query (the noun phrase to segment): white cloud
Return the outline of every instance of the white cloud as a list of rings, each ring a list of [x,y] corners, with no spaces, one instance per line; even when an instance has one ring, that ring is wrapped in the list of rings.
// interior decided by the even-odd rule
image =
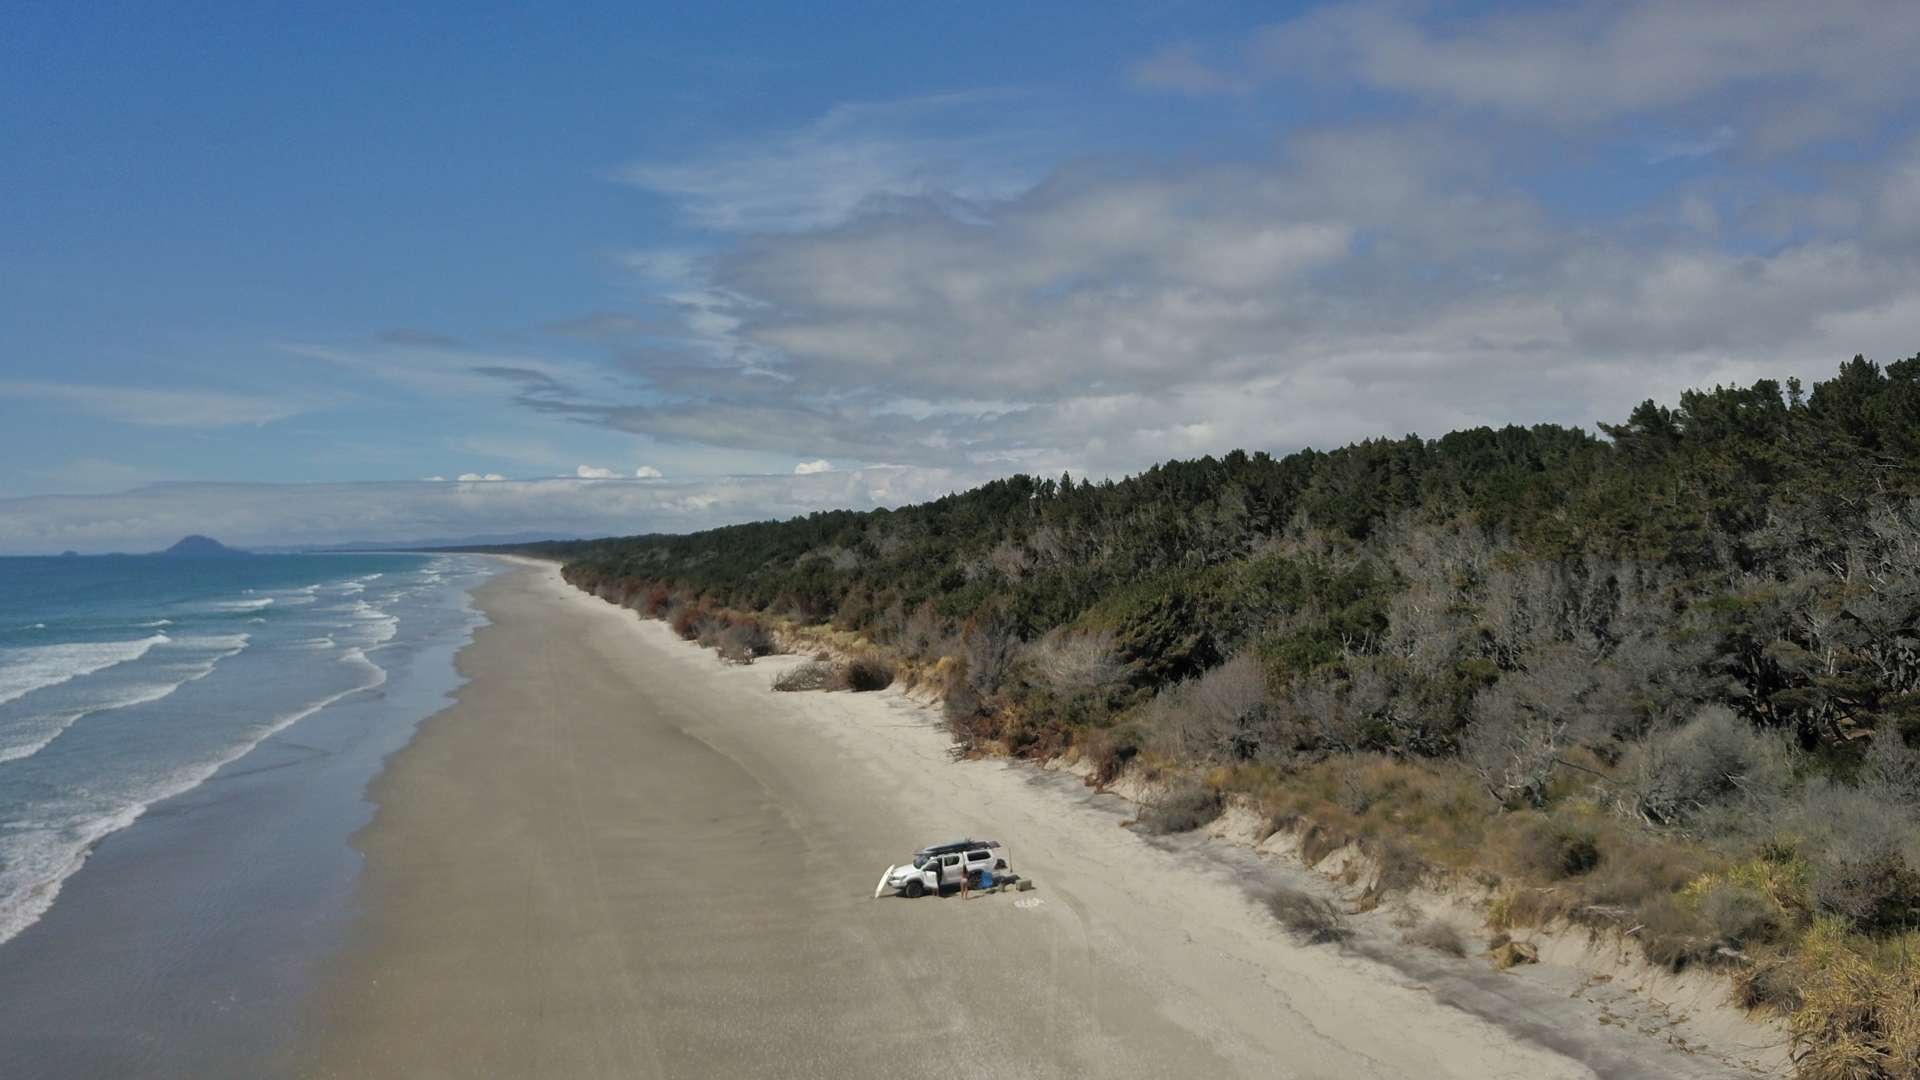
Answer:
[[[494,473],[481,474],[475,473],[464,473],[457,477],[458,481],[464,483],[487,482],[504,482],[507,478],[500,474]]]
[[[1559,123],[1582,123],[1712,102],[1759,117],[1761,142],[1784,147],[1843,125],[1866,111],[1920,94],[1913,81],[1887,77],[1920,47],[1920,9],[1904,0],[1747,0],[1735,11],[1721,5],[1672,3],[1661,0],[1590,0],[1538,10],[1505,10],[1460,18],[1439,7],[1429,19],[1415,16],[1419,9],[1369,1],[1330,4],[1264,30],[1252,47],[1247,65],[1223,69],[1150,61],[1135,72],[1142,83],[1192,91],[1251,77],[1285,77],[1305,72],[1340,81],[1353,81],[1428,99]],[[1153,73],[1165,70],[1180,76],[1155,79]]]
[[[558,395],[619,395],[633,392],[639,384],[620,368],[585,360],[522,352],[509,353],[468,348],[455,343],[432,345],[383,339],[370,343],[329,344],[287,341],[276,346],[279,351],[327,366],[338,372],[381,383],[426,400],[460,402],[475,400],[497,401],[505,394],[528,404]]]
[[[795,475],[807,475],[830,472],[833,466],[827,459],[816,459],[811,461],[807,461],[796,464],[793,471]]]
[[[634,477],[640,479],[657,479],[663,477],[663,473],[658,469],[652,466],[642,465],[635,470]]]
[[[1637,401],[1719,381],[1821,374],[1852,353],[1904,356],[1917,243],[1914,169],[1875,169],[1836,180],[1819,202],[1783,194],[1784,242],[1754,243],[1748,208],[1729,218],[1689,190],[1660,219],[1691,223],[1687,231],[1644,232],[1564,220],[1506,180],[1500,157],[1472,131],[1427,124],[1299,132],[1267,165],[1127,171],[1070,170],[974,219],[927,208],[755,240],[704,270],[703,293],[740,349],[757,349],[784,379],[686,377],[666,405],[566,406],[569,415],[662,440],[993,470],[1124,472],[1168,457],[1244,447],[1278,449],[1487,424],[1557,422],[1586,426],[1623,416]],[[1851,218],[1817,207],[1853,205]]]
[[[144,426],[190,428],[262,425],[293,416],[305,410],[300,404],[264,397],[231,393],[22,381],[0,381],[0,397],[45,402],[97,417]]]
[[[577,466],[575,474],[578,479],[612,479],[619,475],[614,469],[583,464]]]
[[[446,482],[446,477],[438,475],[433,475],[422,478],[422,482],[435,483],[441,483]]]
[[[974,92],[888,102],[842,104],[801,128],[728,142],[687,160],[631,163],[617,173],[620,179],[674,199],[690,222],[722,232],[785,232],[835,225],[890,198],[955,198],[969,202],[1001,199],[1027,187],[1040,175],[1038,137],[1000,126],[952,131],[954,124],[983,115],[1010,116],[1010,94]]]

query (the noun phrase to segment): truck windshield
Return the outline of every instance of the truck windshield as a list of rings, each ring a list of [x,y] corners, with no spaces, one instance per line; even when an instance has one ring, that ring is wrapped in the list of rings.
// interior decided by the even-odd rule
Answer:
[[[923,854],[916,854],[913,858],[912,865],[917,869],[923,869],[930,860],[930,856]]]

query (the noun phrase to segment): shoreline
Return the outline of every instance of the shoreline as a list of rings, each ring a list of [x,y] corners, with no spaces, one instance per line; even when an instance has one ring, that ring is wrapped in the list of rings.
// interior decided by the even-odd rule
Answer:
[[[932,1075],[1262,1074],[1299,1068],[1327,1074],[1533,1077],[1731,1075],[1730,1069],[1592,1020],[1590,1006],[1501,975],[1503,1002],[1525,1015],[1497,1025],[1400,971],[1350,952],[1292,944],[1257,907],[1243,878],[1197,842],[1149,842],[1118,826],[1125,804],[1064,775],[1006,762],[957,760],[930,712],[897,692],[772,694],[767,684],[797,656],[729,668],[666,629],[565,585],[554,564],[522,560],[474,593],[488,620],[458,657],[465,685],[368,787],[377,812],[353,842],[365,857],[359,915],[306,1010],[285,1071],[304,1076],[509,1072],[579,1075],[897,1075],[905,1061]],[[932,839],[967,832],[999,837],[1037,890],[966,900],[871,900],[877,870]]]
[[[467,563],[446,570],[447,585],[378,600],[396,632],[376,643],[361,641],[329,654],[302,648],[300,624],[278,631],[251,627],[253,646],[230,653],[210,675],[184,680],[179,694],[152,699],[173,711],[103,710],[66,734],[50,753],[70,752],[79,763],[96,760],[87,753],[150,733],[176,733],[200,716],[247,739],[186,775],[197,782],[140,806],[130,822],[89,844],[40,917],[0,947],[0,1075],[29,1079],[120,1074],[158,1077],[259,1076],[273,1062],[319,970],[342,944],[354,901],[359,858],[347,841],[370,817],[365,788],[425,718],[441,710],[455,686],[454,658],[478,613],[468,606],[468,573],[494,569]],[[306,687],[296,676],[363,648],[372,656],[346,662],[379,675],[358,688]],[[408,559],[397,575],[409,583],[428,561]]]

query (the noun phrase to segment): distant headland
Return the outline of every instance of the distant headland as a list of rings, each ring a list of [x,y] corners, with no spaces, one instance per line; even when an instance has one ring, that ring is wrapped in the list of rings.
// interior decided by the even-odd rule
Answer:
[[[196,534],[184,537],[169,548],[156,554],[168,557],[191,557],[195,558],[245,556],[248,552],[229,547],[212,538]]]

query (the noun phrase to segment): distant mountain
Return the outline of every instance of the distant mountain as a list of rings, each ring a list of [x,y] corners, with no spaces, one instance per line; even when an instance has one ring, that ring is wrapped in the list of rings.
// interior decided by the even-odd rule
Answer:
[[[229,547],[209,537],[195,534],[185,537],[166,550],[157,554],[169,557],[216,557],[245,556],[248,552]]]

